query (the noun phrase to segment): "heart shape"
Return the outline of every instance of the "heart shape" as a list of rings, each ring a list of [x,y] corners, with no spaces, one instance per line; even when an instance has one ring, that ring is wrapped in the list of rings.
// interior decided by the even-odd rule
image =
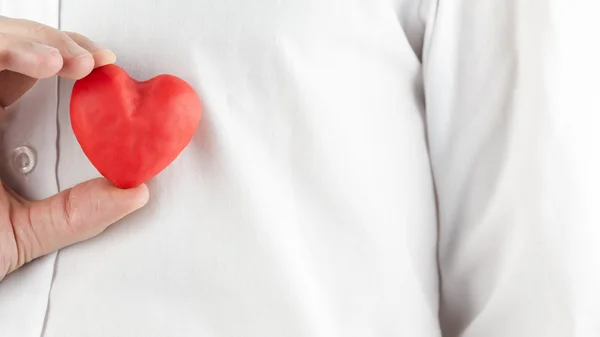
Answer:
[[[147,181],[158,174],[175,160],[191,140],[199,124],[202,113],[201,101],[191,86],[183,80],[172,75],[162,74],[146,81],[137,81],[131,78],[125,70],[115,65],[107,65],[96,69],[87,76],[75,82],[72,93],[70,105],[70,113],[72,128],[77,140],[86,156],[101,174],[119,188],[132,188]]]

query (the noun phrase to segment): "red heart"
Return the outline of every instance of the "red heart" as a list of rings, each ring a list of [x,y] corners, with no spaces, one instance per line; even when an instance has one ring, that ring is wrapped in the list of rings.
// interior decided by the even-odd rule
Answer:
[[[70,113],[73,131],[85,154],[100,173],[119,188],[131,188],[147,181],[171,164],[191,140],[201,119],[202,109],[200,100],[192,87],[181,79],[171,75],[160,75],[143,82],[134,80],[121,68],[115,65],[107,65],[96,69],[89,75],[75,83],[71,96]]]

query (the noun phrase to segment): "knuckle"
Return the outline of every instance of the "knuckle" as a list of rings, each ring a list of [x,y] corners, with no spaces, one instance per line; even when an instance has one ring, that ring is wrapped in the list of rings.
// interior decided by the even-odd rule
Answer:
[[[14,269],[19,268],[33,259],[35,249],[34,244],[39,243],[31,226],[30,216],[30,212],[26,210],[27,220],[23,220],[23,213],[16,212],[15,210],[11,210],[9,215],[14,237],[14,246],[13,257]]]
[[[47,42],[56,47],[60,48],[64,48],[68,45],[71,40],[68,35],[52,27],[41,24],[34,24],[31,29],[31,35],[36,36],[40,41]]]
[[[1,250],[0,251],[0,281],[7,275],[11,272],[12,272],[13,260],[9,255],[8,253]]]
[[[36,24],[32,26],[31,31],[34,35],[42,37],[46,37],[54,33],[54,29],[48,26],[41,24]]]
[[[65,196],[62,200],[61,211],[61,216],[60,221],[62,224],[63,230],[69,234],[72,234],[76,232],[75,228],[77,224],[79,218],[80,210],[78,206],[77,198],[72,192],[72,190],[67,190]]]
[[[31,236],[30,224],[23,221],[22,216],[17,212],[12,207],[4,217],[3,215],[2,226],[7,227],[12,236],[9,243],[1,249],[1,253],[4,254],[4,262],[6,270],[10,272],[15,270],[32,260],[33,244]]]
[[[10,214],[10,206],[5,194],[0,186],[0,211],[1,209],[0,218],[0,280],[9,273],[16,269],[18,266],[18,252],[15,233]]]
[[[0,280],[2,280],[4,276],[8,274],[9,273],[10,265],[10,259],[6,253],[2,251],[0,251]]]
[[[85,194],[78,191],[69,190],[66,194],[64,200],[62,221],[68,234],[75,236],[79,236],[84,233],[87,233],[91,230],[93,230],[93,226],[91,226],[96,218],[106,210],[102,201],[102,194],[95,191],[87,191]]]
[[[16,236],[16,251],[15,258],[13,258],[13,264],[15,269],[19,268],[27,263],[33,259],[32,257],[33,245],[31,240],[30,240],[24,235],[15,234]]]
[[[15,238],[13,229],[11,224],[7,221],[3,219],[0,224],[2,228],[7,227],[7,240],[1,242],[0,249],[0,281],[5,276],[13,271],[18,268],[18,252]]]
[[[85,36],[75,32],[67,31],[63,31],[63,32],[67,38],[73,41],[78,44],[83,43],[88,39]]]
[[[70,37],[80,37],[81,35],[75,32],[69,31],[61,31],[65,34]]]

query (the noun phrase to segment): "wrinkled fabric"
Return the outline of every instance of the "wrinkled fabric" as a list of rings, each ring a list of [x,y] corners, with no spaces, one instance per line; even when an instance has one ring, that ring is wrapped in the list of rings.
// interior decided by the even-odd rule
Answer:
[[[0,337],[241,336],[595,337],[600,335],[600,238],[598,204],[600,157],[597,150],[599,54],[594,44],[600,23],[594,18],[600,6],[588,1],[521,0],[290,0],[286,1],[198,0],[32,0],[26,1],[0,0],[0,15],[26,18],[85,35],[116,52],[119,65],[140,81],[167,72],[188,81],[202,97],[206,113],[193,140],[174,163],[148,183],[152,199],[144,209],[120,221],[98,237],[33,262],[0,282]],[[36,150],[38,165],[25,176],[2,164],[1,177],[27,198],[40,199],[99,175],[84,155],[71,130],[68,111],[72,81],[53,79],[43,80],[13,107],[3,131],[0,153],[8,164],[13,148],[24,143]]]

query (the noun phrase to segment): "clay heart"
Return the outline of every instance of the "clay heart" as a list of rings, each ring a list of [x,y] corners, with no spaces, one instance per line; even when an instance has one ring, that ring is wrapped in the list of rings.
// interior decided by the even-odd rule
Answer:
[[[135,81],[121,68],[115,65],[107,65],[96,69],[86,77],[76,82],[73,88],[70,105],[70,114],[73,131],[86,156],[101,174],[119,188],[131,188],[147,181],[158,174],[175,160],[191,140],[201,119],[202,111],[201,101],[191,86],[181,79],[171,75],[159,75],[146,81]]]

